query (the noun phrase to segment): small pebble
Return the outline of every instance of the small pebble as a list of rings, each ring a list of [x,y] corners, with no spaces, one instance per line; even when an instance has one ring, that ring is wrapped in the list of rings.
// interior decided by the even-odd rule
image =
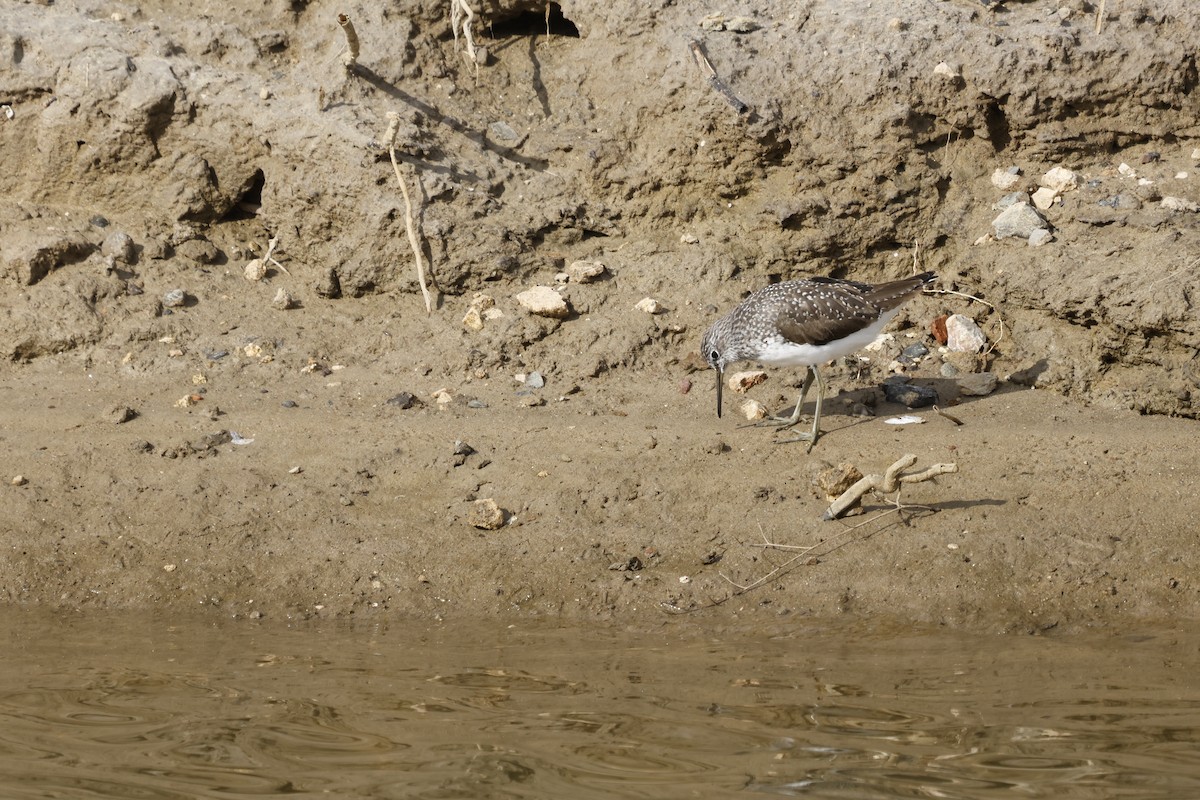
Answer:
[[[1031,233],[1027,241],[1029,245],[1035,247],[1047,244],[1053,240],[1053,236],[1052,232],[1044,228],[1038,228]]]
[[[183,289],[174,289],[167,292],[163,295],[162,302],[163,306],[167,308],[172,308],[181,307],[185,305],[187,299],[187,295]]]
[[[295,299],[285,290],[280,286],[271,302],[271,306],[278,310],[287,310],[295,307]]]
[[[950,80],[956,80],[962,76],[958,68],[944,61],[936,65],[933,71],[935,75],[941,76]]]
[[[135,418],[138,414],[131,408],[124,405],[117,405],[108,411],[107,418],[115,424],[121,424],[129,421]]]
[[[473,527],[484,530],[497,530],[505,525],[506,513],[492,498],[477,499],[468,515],[467,520]]]
[[[11,485],[16,486],[23,486],[28,483],[27,479],[21,475],[15,475],[11,480]]]
[[[530,289],[515,295],[519,304],[532,314],[539,316],[562,319],[570,315],[570,307],[565,298],[552,288],[545,286],[535,286]]]
[[[248,262],[245,267],[243,274],[246,279],[252,281],[260,281],[266,276],[268,271],[266,262],[262,259],[256,258]]]
[[[996,168],[991,175],[991,182],[997,188],[1003,191],[1011,191],[1020,181],[1020,175],[1002,168]]]
[[[571,281],[578,283],[591,283],[603,276],[606,271],[606,266],[600,262],[582,261],[575,261],[566,268],[566,273]]]
[[[528,374],[524,382],[525,386],[537,389],[545,387],[545,380],[539,372],[533,371]]]
[[[289,474],[299,474],[303,472],[303,468],[300,466],[295,466],[289,469]]]
[[[403,410],[408,410],[419,403],[418,397],[408,392],[401,392],[385,401],[387,405],[395,406]]]
[[[743,416],[749,421],[753,421],[765,419],[767,415],[767,410],[761,403],[753,399],[748,399],[741,405],[740,410]]]
[[[292,400],[286,400],[281,403],[281,407],[288,408],[293,408],[297,407],[296,401]]]

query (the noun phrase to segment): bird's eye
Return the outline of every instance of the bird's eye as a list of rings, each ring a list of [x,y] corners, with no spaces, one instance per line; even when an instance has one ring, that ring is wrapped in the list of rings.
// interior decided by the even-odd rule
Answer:
[[[719,360],[720,355],[718,351],[712,350],[709,354],[709,361],[712,362]]]

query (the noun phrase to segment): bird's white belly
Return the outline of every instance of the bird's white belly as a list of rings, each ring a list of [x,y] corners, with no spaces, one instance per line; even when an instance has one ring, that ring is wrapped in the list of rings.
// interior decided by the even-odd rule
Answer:
[[[799,344],[780,339],[767,343],[755,360],[764,364],[775,366],[807,366],[820,365],[832,360],[855,353],[874,341],[884,326],[895,316],[899,309],[895,309],[886,313],[873,323],[845,338],[822,345]]]

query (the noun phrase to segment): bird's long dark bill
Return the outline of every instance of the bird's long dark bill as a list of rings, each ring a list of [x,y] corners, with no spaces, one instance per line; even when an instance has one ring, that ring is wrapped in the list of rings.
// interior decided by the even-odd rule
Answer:
[[[723,372],[720,369],[714,370],[716,374],[716,385],[717,415],[719,419],[722,414],[722,400],[723,378]]]

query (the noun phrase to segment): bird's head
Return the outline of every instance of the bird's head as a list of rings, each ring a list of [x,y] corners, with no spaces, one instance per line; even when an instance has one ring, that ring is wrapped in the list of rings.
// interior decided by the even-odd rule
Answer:
[[[701,345],[701,352],[709,366],[716,371],[717,415],[720,419],[722,412],[722,400],[723,374],[726,366],[729,362],[726,331],[719,320],[707,330],[703,337]]]

